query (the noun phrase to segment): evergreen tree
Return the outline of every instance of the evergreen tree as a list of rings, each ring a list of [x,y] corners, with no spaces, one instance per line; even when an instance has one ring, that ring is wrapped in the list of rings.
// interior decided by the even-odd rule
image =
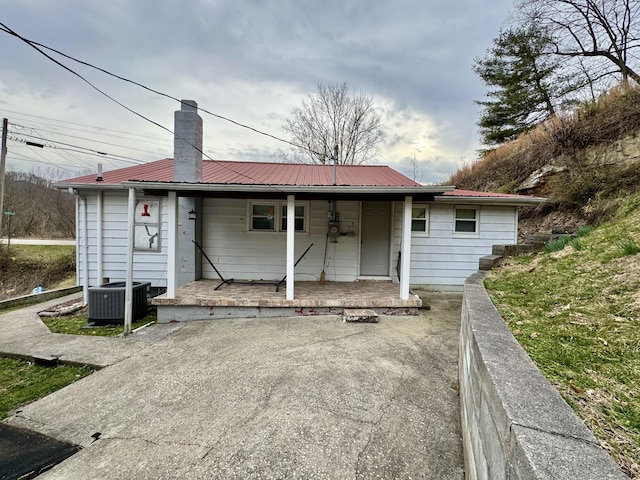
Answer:
[[[522,133],[532,129],[535,124],[548,118],[555,113],[554,103],[571,89],[558,87],[558,76],[559,62],[548,55],[549,40],[537,27],[533,26],[525,29],[510,29],[499,34],[485,58],[475,60],[473,69],[490,89],[487,94],[488,100],[476,101],[485,108],[478,123],[484,143],[488,145],[497,145],[515,138]]]

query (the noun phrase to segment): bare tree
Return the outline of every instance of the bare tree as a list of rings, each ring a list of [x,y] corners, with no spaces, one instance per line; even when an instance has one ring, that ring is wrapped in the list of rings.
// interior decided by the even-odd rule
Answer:
[[[74,197],[65,191],[52,188],[49,181],[34,174],[14,171],[9,171],[6,180],[5,200],[6,210],[14,211],[16,215],[12,219],[12,235],[18,237],[28,237],[55,238],[59,237],[70,238],[75,235],[75,202]],[[5,221],[3,223],[3,234],[7,234]]]
[[[291,119],[287,121],[283,128],[291,135],[292,142],[299,146],[298,151],[312,162],[324,164],[332,161],[334,146],[338,146],[337,164],[361,164],[375,157],[377,153],[377,147],[384,137],[381,125],[381,116],[374,110],[372,97],[360,92],[349,95],[347,83],[330,85],[318,84],[316,93],[310,95],[302,101],[302,106],[294,108]]]
[[[553,53],[559,56],[587,59],[596,62],[589,69],[593,77],[600,77],[607,74],[606,65],[614,64],[616,73],[620,75],[624,83],[631,79],[640,85],[640,76],[634,67],[638,59],[638,51],[640,47],[640,2],[636,0],[520,0],[518,10],[524,17],[524,22],[536,22],[547,30],[552,39]]]
[[[418,163],[415,152],[412,152],[410,161],[411,173],[410,178],[417,183],[421,183],[423,178],[423,171],[419,168]]]

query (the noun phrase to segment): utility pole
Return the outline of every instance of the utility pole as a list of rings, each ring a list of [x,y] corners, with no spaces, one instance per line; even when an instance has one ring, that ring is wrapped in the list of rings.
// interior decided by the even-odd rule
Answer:
[[[7,150],[7,142],[8,120],[7,118],[3,118],[2,131],[1,151],[0,158],[0,239],[2,235],[2,219],[4,211],[3,210],[4,205],[3,204],[4,195],[5,175],[6,158]]]

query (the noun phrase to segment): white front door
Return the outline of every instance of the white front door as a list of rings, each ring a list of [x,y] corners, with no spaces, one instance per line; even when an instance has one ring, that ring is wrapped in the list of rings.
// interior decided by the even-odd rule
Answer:
[[[389,276],[390,238],[390,222],[391,206],[390,202],[364,201],[362,207],[361,244],[360,267],[360,275],[365,276]]]

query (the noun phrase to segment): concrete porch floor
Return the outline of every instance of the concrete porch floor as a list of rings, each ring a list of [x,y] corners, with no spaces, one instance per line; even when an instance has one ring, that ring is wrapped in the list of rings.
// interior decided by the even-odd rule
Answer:
[[[178,289],[176,298],[170,299],[163,295],[154,298],[151,303],[158,307],[158,321],[189,320],[217,317],[248,316],[278,316],[340,314],[344,308],[368,308],[384,314],[412,314],[423,305],[418,296],[412,293],[407,301],[399,298],[399,285],[388,282],[367,281],[349,282],[328,282],[322,286],[319,282],[295,282],[295,300],[286,300],[286,285],[282,285],[279,292],[275,291],[275,285],[256,285],[226,284],[218,290],[213,290],[221,282],[217,280],[199,280],[188,284]]]

